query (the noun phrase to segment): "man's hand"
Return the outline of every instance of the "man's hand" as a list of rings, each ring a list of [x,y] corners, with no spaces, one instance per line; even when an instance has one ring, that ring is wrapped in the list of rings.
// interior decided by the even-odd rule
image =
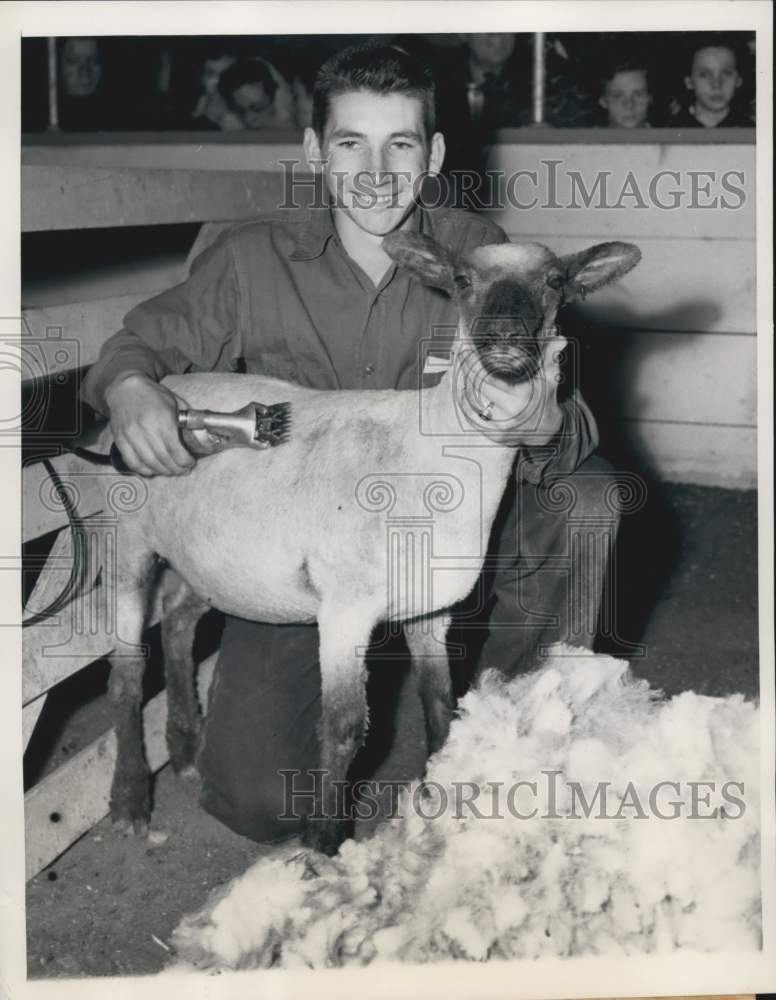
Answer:
[[[560,359],[567,342],[561,335],[547,341],[543,349],[541,367],[534,377],[527,381],[514,386],[507,386],[494,376],[471,380],[475,389],[473,398],[481,400],[482,409],[490,414],[487,423],[482,425],[487,434],[490,430],[495,438],[506,432],[513,440],[517,432],[522,438],[525,445],[543,445],[550,441],[562,427],[563,413],[558,403],[557,392],[561,379]],[[472,351],[462,364],[472,372],[476,371],[478,364],[476,351]]]
[[[186,474],[194,467],[195,459],[180,441],[177,416],[179,405],[186,405],[174,393],[138,372],[118,379],[109,385],[104,394],[109,410],[110,423],[115,442],[127,466],[135,472],[145,476]]]

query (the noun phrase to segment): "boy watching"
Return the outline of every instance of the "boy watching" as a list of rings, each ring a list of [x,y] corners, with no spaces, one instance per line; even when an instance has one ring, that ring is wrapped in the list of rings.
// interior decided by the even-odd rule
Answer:
[[[419,345],[437,328],[456,326],[457,316],[452,301],[393,264],[382,248],[382,237],[397,229],[420,231],[458,253],[507,240],[499,226],[462,210],[423,207],[416,200],[423,174],[439,172],[445,152],[443,135],[435,131],[433,78],[425,67],[401,48],[372,43],[345,49],[322,66],[314,88],[313,126],[304,132],[306,158],[321,173],[330,197],[326,207],[272,213],[226,232],[197,258],[187,281],[130,311],[124,329],[108,340],[82,385],[84,399],[110,418],[114,436],[127,464],[141,475],[182,475],[195,461],[181,443],[177,428],[178,399],[158,381],[170,372],[236,369],[288,378],[317,389],[419,389]],[[490,577],[489,631],[479,661],[507,673],[532,667],[537,645],[569,638],[571,617],[594,623],[590,632],[573,640],[592,647],[606,556],[590,569],[569,537],[569,507],[550,503],[542,496],[544,472],[569,475],[575,519],[583,512],[585,535],[598,532],[595,551],[605,553],[611,541],[612,510],[604,505],[612,469],[591,456],[598,442],[595,421],[576,390],[564,400],[548,397],[542,424],[559,431],[549,448],[523,449],[497,519],[492,546],[500,567]],[[262,843],[297,834],[302,821],[279,819],[286,806],[281,769],[308,773],[319,766],[318,724],[322,707],[317,625],[271,625],[227,616],[198,760],[204,808],[235,831]],[[583,577],[585,582],[574,598],[568,580]],[[584,475],[571,476],[584,463]]]
[[[713,128],[718,127],[752,127],[754,123],[750,115],[736,103],[736,95],[743,82],[739,72],[737,54],[733,45],[713,37],[695,45],[691,58],[689,73],[684,80],[685,86],[691,97],[691,102],[672,120],[671,125]]]
[[[648,115],[652,99],[646,66],[636,62],[624,62],[614,66],[604,79],[599,103],[606,113],[608,127],[631,128],[649,127]]]

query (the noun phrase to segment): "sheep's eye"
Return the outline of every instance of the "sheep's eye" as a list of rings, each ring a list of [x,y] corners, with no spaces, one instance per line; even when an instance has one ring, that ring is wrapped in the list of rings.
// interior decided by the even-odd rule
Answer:
[[[454,283],[458,289],[463,290],[467,289],[471,286],[471,282],[468,276],[462,274],[458,274],[453,279]]]
[[[561,291],[564,286],[564,278],[562,274],[556,273],[547,276],[546,282],[549,287],[557,291]]]

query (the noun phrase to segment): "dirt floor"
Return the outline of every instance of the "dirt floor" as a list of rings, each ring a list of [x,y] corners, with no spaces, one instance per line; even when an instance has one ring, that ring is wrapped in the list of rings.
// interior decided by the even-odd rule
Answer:
[[[751,697],[758,693],[757,620],[757,501],[755,493],[666,485],[651,488],[646,508],[623,521],[618,552],[620,624],[617,637],[606,640],[603,646],[630,659],[633,671],[670,695],[688,689],[715,696],[739,691]],[[28,976],[32,977],[150,974],[163,968],[169,956],[162,945],[184,914],[203,905],[212,889],[244,871],[263,848],[234,834],[198,808],[196,783],[179,780],[167,767],[157,775],[151,839],[126,838],[115,834],[106,818],[47,869],[29,882],[27,892]],[[89,703],[73,709],[74,690],[64,685],[52,695],[25,763],[30,784],[109,726],[104,694],[105,664],[96,665],[87,679],[93,695]],[[379,719],[372,743],[374,759],[383,758],[374,776],[409,780],[422,774],[425,761],[423,729],[412,680],[397,673],[373,694],[373,704],[398,701],[389,721]],[[83,699],[83,676],[77,697]],[[356,835],[369,834],[363,825]]]

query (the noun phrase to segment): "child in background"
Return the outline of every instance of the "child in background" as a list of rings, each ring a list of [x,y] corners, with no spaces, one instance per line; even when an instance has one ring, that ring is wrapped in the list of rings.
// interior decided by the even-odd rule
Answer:
[[[260,58],[238,60],[222,73],[218,82],[219,93],[225,101],[229,111],[220,124],[223,130],[253,129],[287,127],[294,125],[293,97],[289,85],[270,63]]]
[[[203,61],[200,79],[202,91],[191,114],[192,121],[186,123],[188,128],[220,129],[229,110],[225,100],[219,93],[218,86],[221,74],[235,63],[237,56],[225,51],[211,52]]]
[[[626,62],[615,65],[604,79],[599,103],[606,113],[608,127],[633,128],[649,127],[648,115],[652,99],[647,70],[641,63]]]
[[[735,97],[742,84],[735,48],[725,41],[712,40],[695,47],[690,64],[690,72],[685,78],[685,85],[691,96],[691,103],[680,111],[671,121],[672,126],[730,127],[752,127],[754,123],[747,110],[736,105]]]

